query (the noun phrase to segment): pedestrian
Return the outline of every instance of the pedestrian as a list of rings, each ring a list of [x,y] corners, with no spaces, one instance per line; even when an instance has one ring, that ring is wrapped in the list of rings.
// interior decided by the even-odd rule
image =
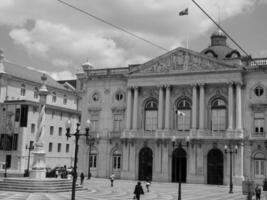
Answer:
[[[143,195],[144,193],[142,186],[140,181],[139,180],[136,186],[135,185],[134,194],[135,196],[133,197],[137,200],[140,200],[140,195]]]
[[[256,199],[256,200],[260,200],[261,196],[261,189],[259,185],[257,184],[255,189]]]
[[[84,174],[85,173],[81,172],[80,177],[80,185],[83,185],[84,178]]]
[[[113,187],[113,182],[114,184],[115,177],[114,173],[112,173],[110,177],[111,187]]]
[[[151,183],[150,182],[148,178],[146,180],[146,186],[147,192],[149,192],[149,188]]]

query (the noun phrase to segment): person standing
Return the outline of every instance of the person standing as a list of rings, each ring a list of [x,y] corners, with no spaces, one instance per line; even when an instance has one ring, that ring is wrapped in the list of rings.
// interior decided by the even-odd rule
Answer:
[[[142,186],[140,181],[139,180],[136,186],[135,185],[134,193],[137,200],[140,200],[140,195],[143,195],[144,193]]]
[[[115,177],[114,173],[112,173],[110,177],[111,187],[113,187],[113,182],[114,184]]]
[[[259,185],[257,183],[256,189],[255,187],[256,200],[260,200],[261,196],[261,189]]]
[[[83,185],[84,178],[84,174],[85,173],[81,172],[80,177],[80,185]]]

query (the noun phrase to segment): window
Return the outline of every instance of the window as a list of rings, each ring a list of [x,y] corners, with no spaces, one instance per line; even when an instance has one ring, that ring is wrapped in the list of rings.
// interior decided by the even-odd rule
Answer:
[[[51,116],[52,120],[54,118],[55,112],[53,109]]]
[[[67,95],[64,95],[63,102],[64,105],[68,104],[67,103]]]
[[[254,118],[254,128],[255,134],[262,135],[264,132],[264,113],[255,113]]]
[[[257,178],[264,178],[264,167],[265,169],[264,160],[265,162],[264,154],[260,153],[257,153],[254,157],[255,176]]]
[[[89,156],[89,164],[90,168],[96,168],[97,156],[97,155],[95,151],[92,151],[90,155]]]
[[[211,118],[212,130],[215,131],[221,131],[226,129],[226,106],[225,102],[221,99],[216,99],[212,102],[211,107]]]
[[[147,102],[145,106],[145,130],[150,131],[155,130],[157,129],[158,111],[158,106],[156,101],[155,100],[151,100]]]
[[[63,114],[63,112],[60,112],[60,120],[62,120]]]
[[[123,126],[122,121],[123,120],[122,115],[118,114],[117,114],[115,115],[114,116],[114,120],[113,131],[116,132],[120,132],[122,129],[122,124]]]
[[[264,90],[261,86],[257,86],[254,90],[255,95],[259,97],[263,95],[264,91]]]
[[[0,150],[5,150],[9,151],[13,150],[17,150],[18,142],[18,134],[11,134],[13,135],[7,134],[1,134],[0,137]]]
[[[50,135],[53,135],[54,131],[54,127],[52,126],[50,126]]]
[[[58,143],[58,150],[57,148],[58,152],[61,152],[61,143]]]
[[[15,122],[19,122],[20,120],[20,108],[16,108],[15,115]]]
[[[91,119],[91,131],[96,132],[99,130],[99,123],[98,116],[92,116]]]
[[[190,130],[191,124],[191,106],[190,102],[186,99],[181,99],[183,100],[178,101],[177,105],[176,116],[176,124],[177,130],[181,131]]]
[[[69,144],[66,144],[66,153],[70,152],[69,151]]]
[[[31,133],[34,134],[35,132],[35,124],[32,123],[31,126]]]
[[[52,152],[53,148],[53,143],[50,142],[49,145],[49,152]]]
[[[52,102],[55,103],[57,99],[56,93],[54,92],[52,92]]]
[[[25,84],[22,84],[21,87],[21,96],[25,96],[26,94],[26,88]]]
[[[62,127],[59,127],[58,130],[58,135],[61,136],[62,136]]]
[[[119,101],[123,100],[124,96],[122,92],[117,92],[119,93],[116,93],[115,97],[117,101]]]
[[[35,87],[34,90],[34,99],[38,99],[39,92],[37,87]]]
[[[112,155],[113,159],[113,170],[120,170],[121,168],[121,152],[117,150],[113,152],[113,157]]]

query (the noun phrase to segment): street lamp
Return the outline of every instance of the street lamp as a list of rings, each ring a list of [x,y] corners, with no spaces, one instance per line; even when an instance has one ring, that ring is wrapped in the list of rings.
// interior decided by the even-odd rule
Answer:
[[[179,180],[178,195],[178,200],[181,200],[181,174],[182,176],[181,171],[181,169],[182,165],[181,167],[182,157],[180,149],[181,151],[183,146],[188,148],[189,147],[190,137],[188,136],[185,138],[186,144],[182,144],[182,142],[183,140],[176,139],[175,135],[174,137],[173,135],[172,142],[173,147],[177,147],[178,148],[178,152],[179,166],[178,165],[179,173],[178,171],[179,175],[179,179],[178,182]]]
[[[28,149],[28,160],[27,169],[25,173],[25,177],[28,177],[30,173],[29,172],[30,158],[30,152],[34,149],[33,142],[34,141],[30,141],[29,148],[27,144],[26,146],[26,149]]]
[[[66,135],[67,139],[72,136],[76,137],[75,138],[75,148],[74,163],[73,176],[72,187],[72,191],[71,200],[75,200],[75,194],[77,175],[77,165],[78,147],[78,141],[80,136],[84,136],[88,137],[89,131],[89,127],[86,127],[85,130],[87,132],[80,134],[80,125],[79,121],[76,125],[76,129],[75,133],[70,133],[70,130],[72,126],[72,124],[70,120],[69,119],[66,123]]]
[[[236,145],[235,144],[234,149],[232,145],[227,146],[226,144],[224,148],[225,150],[226,155],[228,152],[230,155],[230,180],[229,189],[229,193],[233,193],[233,189],[232,174],[232,156],[233,152],[235,154],[237,154],[238,146]]]

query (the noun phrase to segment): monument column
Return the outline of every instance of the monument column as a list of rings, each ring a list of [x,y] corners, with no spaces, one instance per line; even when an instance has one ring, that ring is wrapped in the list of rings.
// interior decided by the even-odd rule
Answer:
[[[162,129],[163,127],[163,87],[161,84],[159,87],[159,106],[158,110],[159,109],[158,124],[158,129]]]
[[[233,84],[231,81],[228,85],[228,104],[229,102],[228,109],[228,130],[232,130],[233,128]]]
[[[200,111],[199,120],[199,129],[203,130],[204,129],[205,115],[204,111],[205,107],[204,96],[204,84],[200,84],[200,94],[199,107]]]
[[[30,174],[31,179],[32,178],[39,179],[45,179],[46,175],[45,166],[45,157],[44,142],[43,138],[45,129],[45,116],[46,98],[48,94],[48,91],[45,83],[47,79],[47,77],[44,73],[40,79],[44,82],[43,83],[39,90],[40,102],[39,112],[39,116],[37,122],[37,132],[36,136],[35,147],[33,153],[33,159],[32,170]]]
[[[126,115],[127,117],[126,128],[127,130],[131,129],[131,123],[132,117],[131,119],[132,113],[132,91],[130,87],[128,87],[127,90],[127,106],[126,113],[127,111]]]
[[[136,131],[137,127],[137,122],[138,106],[138,87],[134,87],[134,98],[133,113],[133,129],[135,129]]]
[[[242,110],[241,95],[241,83],[237,83],[236,86],[236,129],[238,130],[242,130]]]
[[[192,109],[192,129],[196,129],[197,127],[197,87],[196,89],[197,85],[195,83],[193,86],[193,93],[192,91],[193,95],[192,93],[193,97],[191,98],[193,98]]]
[[[166,92],[165,107],[165,129],[170,129],[170,120],[169,118],[170,114],[169,116],[170,110],[170,86],[168,85],[166,85]]]

